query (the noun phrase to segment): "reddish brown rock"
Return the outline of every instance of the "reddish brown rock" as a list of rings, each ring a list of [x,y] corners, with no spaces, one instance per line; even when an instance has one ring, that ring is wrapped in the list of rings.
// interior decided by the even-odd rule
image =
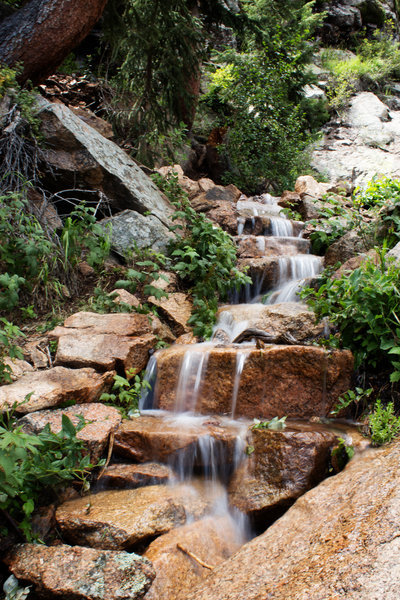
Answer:
[[[400,478],[398,466],[400,459],[400,444],[396,442],[382,449],[367,451],[351,460],[343,472],[326,480],[297,500],[293,507],[264,533],[241,548],[237,553],[215,569],[204,583],[190,591],[185,600],[290,600],[371,600],[376,599],[397,600],[399,596],[400,576],[399,564],[400,542],[398,531],[400,516]]]
[[[142,464],[116,464],[108,466],[98,482],[100,487],[117,488],[133,488],[166,483],[173,475],[173,471],[168,466],[153,462]]]
[[[111,124],[98,116],[87,108],[75,107],[72,106],[71,109],[74,114],[78,116],[81,120],[94,129],[107,139],[113,139],[113,129]]]
[[[130,337],[112,334],[88,334],[84,331],[76,330],[77,332],[60,335],[55,360],[56,365],[64,365],[75,368],[84,367],[91,367],[101,370],[119,369],[123,368],[126,374],[132,369],[137,373],[144,369],[148,361],[149,351],[155,347],[157,342],[157,337],[152,334],[147,334],[140,337]]]
[[[243,258],[238,261],[238,267],[242,270],[247,269],[246,273],[259,288],[260,293],[263,293],[272,288],[278,280],[279,276],[279,260],[277,256],[265,256],[260,258]]]
[[[157,308],[157,310],[160,316],[167,321],[176,336],[181,335],[190,331],[190,326],[187,325],[187,321],[191,315],[192,307],[192,303],[187,294],[178,292],[177,293],[169,294],[167,298],[156,299],[153,295],[148,298],[148,302]]]
[[[63,545],[48,547],[38,544],[23,544],[15,547],[11,553],[7,556],[6,561],[15,577],[33,586],[33,592],[42,598],[61,598],[71,600],[117,600],[139,600],[143,598],[150,586],[155,574],[150,562],[146,559],[132,553],[107,551]]]
[[[312,176],[307,175],[298,177],[295,184],[295,192],[300,195],[302,194],[306,194],[316,199],[322,199],[323,197],[333,185],[329,183],[320,183],[315,180]]]
[[[156,539],[149,547],[144,556],[150,560],[156,572],[156,577],[150,590],[146,595],[146,600],[185,600],[192,588],[203,580],[211,573],[213,568],[220,564],[235,552],[241,545],[237,533],[237,524],[227,517],[218,519],[208,518],[178,528]],[[209,567],[203,566],[188,553],[190,553]]]
[[[220,414],[231,413],[238,349],[247,354],[238,388],[235,415],[251,418],[267,418],[287,416],[291,418],[308,418],[314,415],[327,416],[340,395],[349,389],[353,365],[353,357],[349,351],[329,350],[315,346],[267,346],[259,350],[253,346],[229,347],[211,347],[207,345],[175,346],[157,353],[158,379],[155,396],[159,408],[170,410],[174,407],[178,377],[185,352],[206,352],[202,381],[199,390],[196,410],[204,414],[216,413]],[[197,373],[193,372],[186,377],[185,384],[188,390],[193,389]],[[184,409],[187,402],[192,410],[191,404],[193,399],[189,393],[182,402]]]
[[[291,505],[298,497],[316,485],[327,475],[332,449],[337,441],[337,435],[330,430],[318,425],[298,424],[289,422],[284,430],[258,429],[249,430],[248,443],[253,451],[244,461],[232,478],[229,488],[230,503],[240,510],[257,518],[265,517],[273,510]]]
[[[290,208],[292,209],[297,207],[301,201],[301,199],[299,193],[291,191],[285,190],[282,195],[279,201],[278,202],[279,205],[285,208]]]
[[[56,367],[49,370],[25,374],[15,383],[0,387],[0,411],[8,410],[17,402],[16,413],[24,414],[43,409],[56,407],[68,400],[74,400],[78,403],[95,402],[103,392],[108,392],[112,385],[115,372],[99,374],[91,368],[79,369],[69,369],[62,367]],[[28,401],[23,401],[30,393],[31,395]]]
[[[40,433],[48,423],[52,432],[57,433],[61,430],[62,424],[62,415],[67,415],[76,427],[79,423],[81,418],[85,419],[86,424],[77,434],[77,438],[83,440],[90,453],[92,463],[97,463],[105,450],[108,444],[110,433],[116,430],[121,421],[121,414],[116,408],[98,403],[89,403],[89,404],[73,406],[64,409],[39,411],[24,416],[19,423],[27,433],[34,435]]]
[[[115,454],[140,462],[155,460],[161,462],[172,462],[180,460],[181,454],[184,453],[187,459],[198,465],[202,465],[202,457],[199,447],[199,440],[210,438],[215,441],[215,460],[224,464],[233,462],[239,428],[233,424],[224,424],[222,419],[215,418],[211,420],[203,418],[186,419],[170,416],[143,416],[122,422],[116,433],[114,444]]]
[[[236,235],[237,231],[238,223],[238,215],[236,207],[232,202],[228,201],[224,201],[220,200],[216,206],[207,211],[206,215],[210,220],[219,225],[222,229],[226,231],[232,235]]]
[[[48,334],[51,339],[58,338],[64,335],[70,334],[72,330],[77,330],[89,335],[106,334],[111,334],[123,336],[141,336],[152,332],[147,315],[136,313],[125,313],[103,314],[88,312],[78,312],[67,318],[64,323],[64,327],[57,327]]]
[[[202,487],[197,488],[182,484],[174,487],[158,485],[126,490],[105,491],[67,502],[59,507],[56,514],[57,523],[65,540],[76,544],[107,549],[129,549],[142,540],[166,533],[173,528],[185,523],[188,518],[200,519],[214,499],[206,496]]]
[[[304,254],[308,253],[310,246],[309,240],[298,238],[280,238],[264,236],[243,235],[235,238],[239,258],[260,258],[266,256],[270,257],[277,256],[291,256],[299,253]]]
[[[343,263],[354,257],[360,253],[364,253],[372,249],[375,244],[375,239],[373,234],[367,234],[363,236],[360,236],[358,231],[353,230],[348,232],[331,245],[328,249],[325,256],[325,264],[328,266],[334,265],[339,262]]]
[[[377,266],[380,260],[379,256],[374,248],[367,253],[364,253],[349,259],[344,263],[341,266],[332,276],[332,279],[339,279],[344,273],[353,271],[358,268],[369,259],[373,261]]]

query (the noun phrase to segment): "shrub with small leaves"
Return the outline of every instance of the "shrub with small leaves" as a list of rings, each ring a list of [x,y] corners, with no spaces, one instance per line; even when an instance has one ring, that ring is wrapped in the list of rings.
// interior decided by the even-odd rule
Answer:
[[[381,400],[379,398],[375,405],[375,409],[369,416],[369,424],[371,435],[371,441],[376,446],[385,444],[393,440],[400,432],[400,417],[395,415],[393,402],[389,402],[386,406],[382,406]]]

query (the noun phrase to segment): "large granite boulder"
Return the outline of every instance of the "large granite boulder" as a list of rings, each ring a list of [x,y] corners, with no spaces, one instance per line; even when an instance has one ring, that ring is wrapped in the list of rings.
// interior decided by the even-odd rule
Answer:
[[[261,429],[253,429],[249,431],[248,442],[251,452],[233,476],[229,488],[229,496],[231,504],[243,512],[258,520],[275,514],[277,509],[282,509],[289,506],[300,496],[325,478],[328,473],[331,451],[337,441],[337,435],[332,431],[319,425],[288,423],[283,430]]]
[[[99,550],[77,546],[73,547],[65,545],[48,547],[38,544],[22,544],[15,547],[6,557],[6,561],[11,571],[16,577],[32,586],[35,594],[41,598],[59,598],[75,600],[139,600],[143,598],[150,586],[155,574],[150,562],[146,559],[132,553]]]
[[[400,444],[396,442],[382,449],[369,450],[351,460],[343,472],[326,480],[297,500],[293,507],[264,533],[241,548],[237,553],[215,569],[204,583],[190,591],[185,600],[254,600],[308,600],[373,600],[379,598],[398,600],[400,577],[399,561],[400,543],[398,528],[400,517],[400,476],[398,466],[400,458]]]
[[[173,208],[151,180],[121,148],[84,122],[63,104],[50,102],[38,97],[37,102],[41,122],[41,130],[46,146],[44,153],[46,162],[50,165],[56,178],[61,178],[65,188],[78,187],[100,190],[106,195],[115,212],[127,209],[135,211],[143,215],[149,212],[166,226],[170,225],[169,219],[173,212]]]
[[[128,490],[105,491],[66,502],[59,507],[56,513],[57,524],[64,539],[75,544],[107,549],[130,549],[139,542],[165,533],[189,520],[202,518],[213,502],[213,498],[205,493],[205,488],[183,484],[175,486],[157,485]]]
[[[253,418],[267,418],[287,416],[291,418],[308,418],[315,415],[327,416],[340,395],[349,389],[354,359],[349,351],[329,350],[315,346],[266,346],[259,349],[252,345],[218,347],[210,344],[193,345],[177,345],[157,352],[158,377],[155,392],[155,405],[162,409],[195,410],[204,414],[231,414]],[[201,383],[195,383],[199,381],[199,373],[201,373]]]
[[[11,384],[0,387],[0,412],[10,409],[16,403],[16,414],[24,414],[48,408],[54,408],[68,401],[73,400],[78,403],[96,402],[103,392],[108,392],[111,388],[113,383],[114,371],[99,374],[93,368],[71,369],[60,367],[55,367],[48,370],[25,374],[17,381]]]

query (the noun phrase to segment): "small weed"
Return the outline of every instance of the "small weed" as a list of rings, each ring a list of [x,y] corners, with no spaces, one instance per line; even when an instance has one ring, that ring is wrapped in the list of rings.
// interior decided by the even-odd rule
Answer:
[[[282,430],[286,428],[286,423],[287,415],[280,418],[276,416],[270,420],[263,421],[257,420],[259,419],[254,419],[254,424],[252,427],[253,430],[260,429],[278,430]]]
[[[386,407],[382,406],[381,400],[379,398],[375,405],[375,409],[369,416],[369,424],[371,435],[371,442],[376,446],[388,443],[396,437],[400,431],[400,417],[395,416],[393,402],[389,402]]]

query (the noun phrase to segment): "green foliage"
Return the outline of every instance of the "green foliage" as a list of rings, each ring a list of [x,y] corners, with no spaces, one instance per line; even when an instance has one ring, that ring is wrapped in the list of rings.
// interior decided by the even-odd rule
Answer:
[[[24,335],[19,328],[4,318],[0,318],[0,384],[9,383],[11,382],[11,367],[3,362],[5,358],[12,358],[23,359],[23,355],[21,349],[14,342],[16,338],[24,337]]]
[[[172,219],[181,221],[176,227],[176,234],[174,240],[170,242],[169,247],[170,255],[173,261],[172,268],[189,287],[193,298],[193,311],[188,323],[193,327],[194,335],[210,337],[219,301],[226,299],[229,292],[240,287],[251,280],[236,267],[237,256],[235,246],[230,236],[220,228],[216,226],[202,214],[197,213],[190,205],[186,195],[178,184],[178,178],[176,174],[172,174],[166,179],[156,175],[154,179],[157,184],[164,192],[177,209]]]
[[[74,209],[66,219],[63,225],[63,229],[60,237],[64,252],[64,269],[67,270],[77,264],[81,258],[83,253],[88,264],[93,267],[102,264],[109,253],[110,249],[110,229],[106,230],[96,222],[95,208],[80,204]]]
[[[272,0],[258,0],[244,3],[244,9],[255,24],[257,30],[252,35],[248,32],[240,53],[230,50],[215,56],[216,68],[208,95],[203,101],[208,102],[219,112],[220,125],[227,127],[228,131],[222,148],[228,167],[225,178],[247,192],[253,192],[261,185],[273,185],[278,188],[290,188],[299,172],[307,161],[305,150],[312,139],[304,113],[306,102],[302,90],[305,84],[311,80],[303,65],[308,62],[312,48],[309,42],[312,29],[319,17],[312,14],[311,5],[296,1],[289,6]]]
[[[371,441],[376,446],[388,443],[397,436],[400,431],[400,417],[395,416],[393,402],[389,402],[386,407],[382,406],[381,400],[379,398],[375,405],[375,409],[369,416],[369,424],[371,435]]]
[[[112,293],[108,293],[100,287],[96,287],[94,290],[93,295],[89,300],[89,306],[91,311],[101,313],[103,314],[108,313],[129,313],[133,311],[133,307],[123,302],[114,302],[117,296],[116,292]]]
[[[28,297],[47,306],[55,295],[62,296],[62,283],[68,283],[69,272],[84,256],[91,266],[101,265],[110,248],[110,234],[95,222],[94,209],[80,205],[67,217],[59,239],[56,235],[50,236],[35,216],[31,213],[27,199],[20,193],[8,193],[0,196],[0,268],[2,272],[0,276],[0,310],[11,311],[20,304],[22,299]],[[30,313],[25,310],[24,317]]]
[[[338,438],[338,444],[332,449],[331,456],[331,460],[332,466],[334,471],[340,472],[353,457],[355,453],[353,446],[347,444],[343,438]]]
[[[28,596],[30,592],[31,586],[24,587],[20,587],[18,580],[16,579],[14,575],[10,575],[4,583],[3,588],[5,595],[4,600],[25,600]]]
[[[191,89],[196,79],[203,50],[203,31],[201,21],[193,15],[186,0],[114,0],[107,5],[105,16],[105,37],[110,58],[110,65],[108,71],[112,73],[110,83],[116,94],[110,106],[117,129],[122,137],[132,139],[135,144],[135,152],[138,159],[146,163],[152,163],[155,137],[157,147],[161,146],[162,138],[172,130],[176,132],[182,121],[190,120],[196,98],[195,91]]]
[[[355,92],[359,81],[362,81],[363,87],[375,91],[377,87],[382,89],[388,79],[400,79],[400,44],[396,38],[394,29],[391,23],[387,23],[385,28],[376,31],[371,39],[363,38],[356,55],[351,54],[343,57],[343,51],[334,49],[328,49],[322,52],[322,64],[331,74],[331,79],[327,90],[327,94],[332,108],[338,110],[345,108],[351,95]]]
[[[365,209],[368,209],[377,207],[379,208],[389,204],[400,204],[400,180],[387,177],[376,177],[375,175],[365,188],[356,188],[353,195],[353,201],[355,205]]]
[[[62,427],[59,433],[52,433],[48,424],[39,434],[31,435],[24,432],[21,427],[15,427],[15,419],[12,413],[5,413],[0,418],[0,509],[9,515],[16,523],[28,540],[32,540],[31,515],[42,499],[45,491],[55,491],[64,486],[68,481],[77,480],[87,487],[89,474],[94,465],[91,464],[89,455],[85,454],[83,441],[77,438],[77,433],[85,424],[83,419],[76,428],[66,415],[62,415]]]
[[[128,260],[133,263],[134,268],[128,268],[124,273],[124,279],[117,280],[115,287],[125,289],[131,293],[139,292],[143,297],[153,296],[157,299],[168,297],[168,293],[153,284],[160,279],[169,282],[168,277],[159,271],[167,264],[167,259],[162,253],[158,253],[148,248],[139,249],[136,245],[134,250],[128,256]]]
[[[124,418],[126,418],[137,415],[139,399],[143,391],[151,387],[148,381],[143,378],[143,372],[141,375],[137,374],[132,370],[130,374],[132,376],[129,380],[119,375],[114,375],[114,382],[111,394],[104,393],[100,398],[101,401],[116,407],[120,410]]]
[[[368,368],[392,369],[391,382],[400,381],[400,363],[397,357],[400,352],[400,291],[399,282],[400,270],[393,264],[386,261],[382,252],[381,263],[378,267],[369,260],[349,274],[343,274],[340,278],[333,280],[322,278],[322,284],[317,290],[309,288],[304,292],[307,302],[313,309],[319,319],[327,317],[339,330],[343,347],[351,349],[355,356],[357,367],[363,363]]]
[[[252,427],[253,430],[260,429],[278,430],[282,430],[286,428],[286,423],[287,415],[280,418],[276,416],[270,420],[263,421],[257,420],[259,419],[254,419],[254,424]]]
[[[342,413],[352,405],[359,405],[366,402],[365,401],[369,398],[373,391],[373,388],[365,389],[357,387],[356,386],[355,390],[349,390],[340,396],[338,402],[333,409],[330,414],[336,416],[341,413]]]

